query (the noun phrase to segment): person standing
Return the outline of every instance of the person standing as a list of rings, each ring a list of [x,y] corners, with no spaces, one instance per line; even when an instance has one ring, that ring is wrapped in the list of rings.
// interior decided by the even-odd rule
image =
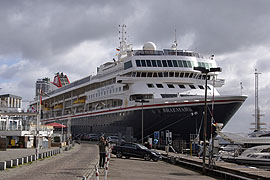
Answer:
[[[99,150],[100,158],[99,162],[99,166],[100,168],[104,168],[105,159],[106,153],[106,148],[108,145],[108,144],[104,137],[102,136],[100,139],[99,144],[98,142]]]

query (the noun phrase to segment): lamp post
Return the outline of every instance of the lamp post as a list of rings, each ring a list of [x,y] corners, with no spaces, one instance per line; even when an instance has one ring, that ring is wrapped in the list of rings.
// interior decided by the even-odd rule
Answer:
[[[144,139],[143,130],[144,127],[143,126],[144,119],[143,112],[143,103],[147,103],[150,101],[142,99],[140,100],[135,100],[135,102],[139,102],[142,103],[142,107],[141,105],[142,109],[142,119],[141,117],[142,123],[141,122],[142,125],[142,145],[144,143],[143,140]]]
[[[40,88],[39,92],[39,96],[37,97],[39,97],[37,101],[37,112],[38,110],[37,118],[36,133],[36,157],[38,160],[39,150],[39,137],[40,125],[41,113],[42,97],[42,91]]]
[[[206,150],[206,139],[207,131],[206,133],[207,129],[207,87],[208,89],[207,84],[208,76],[207,78],[208,73],[213,72],[221,72],[221,68],[220,67],[207,69],[203,67],[195,67],[192,69],[199,71],[203,74],[205,74],[205,92],[204,115],[203,138],[203,174],[206,174],[205,164]]]

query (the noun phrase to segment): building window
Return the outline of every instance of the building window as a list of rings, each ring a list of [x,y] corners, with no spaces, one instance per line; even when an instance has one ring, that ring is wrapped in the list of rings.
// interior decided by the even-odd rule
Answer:
[[[174,72],[169,72],[169,76],[172,77],[174,77]]]
[[[163,85],[161,84],[156,84],[157,88],[163,88]]]
[[[168,88],[174,88],[174,85],[172,84],[167,84]]]

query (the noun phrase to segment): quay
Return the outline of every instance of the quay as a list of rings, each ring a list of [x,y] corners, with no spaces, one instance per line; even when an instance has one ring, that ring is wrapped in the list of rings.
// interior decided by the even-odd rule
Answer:
[[[206,167],[206,175],[224,179],[251,180],[263,180],[270,179],[270,171],[268,171],[261,169],[248,167],[244,165],[241,165],[219,161],[215,161],[215,162],[212,168]],[[191,169],[200,172],[202,172],[202,161],[199,157],[187,155],[188,154],[180,154],[170,152],[168,153],[159,150],[163,157],[163,161],[176,165],[177,165]]]
[[[181,179],[199,179],[204,180],[219,179],[242,180],[249,180],[253,179],[261,180],[270,179],[270,172],[261,169],[251,168],[241,165],[230,163],[216,161],[215,166],[211,169],[207,167],[206,170],[206,175],[202,175],[202,160],[198,157],[188,155],[162,151],[157,150],[162,153],[163,159],[164,160],[156,162],[135,158],[125,159],[127,158],[116,158],[113,154],[110,160],[108,171],[108,179],[113,180],[131,180],[142,179],[146,180],[159,179],[168,179],[172,180]],[[23,151],[12,149],[0,152],[0,161],[6,160],[6,164],[16,164],[16,168],[8,168],[0,171],[0,179],[39,179],[43,180],[50,179],[70,179],[83,180],[81,179],[93,180],[97,180],[95,168],[98,163],[98,148],[95,142],[81,142],[81,144],[77,144],[69,150],[67,147],[59,151],[59,148],[55,149],[49,149],[49,151],[57,151],[61,153],[46,159],[46,155],[43,156],[44,159],[40,159],[34,162],[30,162],[22,164],[26,159],[23,157],[30,157],[34,151],[33,149]],[[105,178],[105,169],[99,169],[99,175],[101,180]],[[48,149],[40,152],[49,154]],[[6,159],[15,160],[15,162],[11,162]]]
[[[81,145],[77,144],[69,150],[69,148],[62,148],[60,151],[61,153],[54,156],[48,158],[40,159],[37,161],[32,162],[23,164],[18,166],[14,168],[9,168],[0,171],[0,179],[7,180],[25,179],[30,180],[34,180],[38,179],[39,180],[58,179],[75,180],[73,179],[80,180],[84,177],[88,177],[86,178],[89,179],[94,176],[95,171],[95,167],[98,161],[98,150],[96,144],[91,144],[87,142],[82,142]],[[17,156],[18,157],[20,156],[20,152]],[[14,156],[10,157],[14,159]]]

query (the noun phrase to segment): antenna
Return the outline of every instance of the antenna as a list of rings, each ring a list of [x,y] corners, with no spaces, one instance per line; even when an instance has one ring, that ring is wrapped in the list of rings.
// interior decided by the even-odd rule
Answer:
[[[265,123],[261,123],[260,121],[260,117],[263,116],[264,116],[264,115],[260,113],[259,103],[258,101],[259,97],[258,90],[258,80],[259,74],[262,74],[258,72],[256,68],[255,70],[255,74],[254,72],[255,76],[255,115],[254,113],[255,119],[255,130],[261,130],[264,128],[261,128],[261,125],[265,125]]]
[[[177,57],[177,46],[178,46],[177,42],[177,38],[176,29],[175,30],[175,40],[174,41],[176,52],[175,53]]]
[[[125,38],[126,32],[126,25],[125,24],[121,25],[123,26],[119,25],[119,40],[121,41],[120,44],[122,41],[126,41],[126,36]]]
[[[240,90],[242,96],[243,87],[243,84],[244,83],[240,82]]]

